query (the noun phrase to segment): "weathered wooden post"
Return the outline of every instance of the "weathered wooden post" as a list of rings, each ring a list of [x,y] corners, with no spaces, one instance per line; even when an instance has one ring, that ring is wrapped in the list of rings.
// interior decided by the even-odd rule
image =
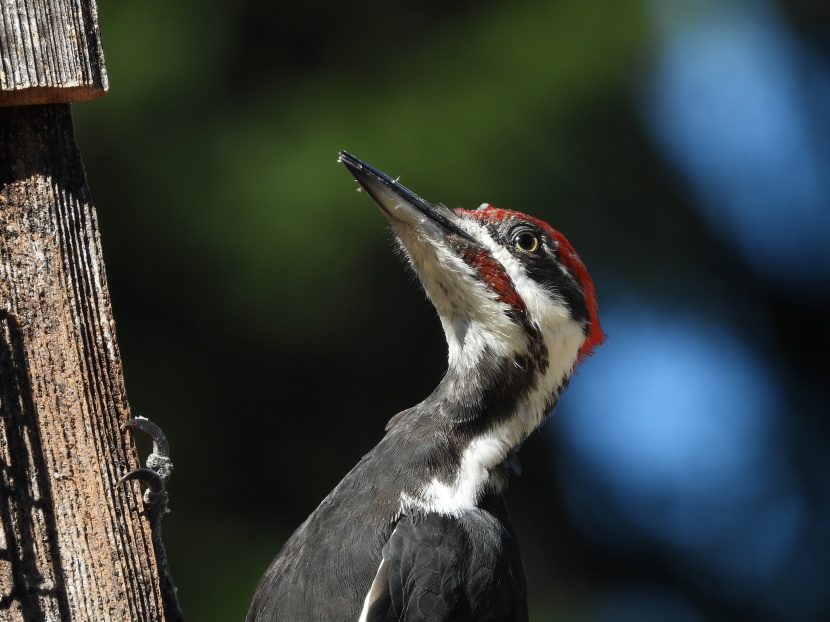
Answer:
[[[129,415],[101,251],[97,222],[73,132],[70,103],[104,95],[107,84],[94,0],[4,0],[0,5],[0,319],[0,619],[5,620],[163,621],[163,607],[150,530],[136,483],[117,489],[118,478],[137,464],[135,453],[119,426]]]

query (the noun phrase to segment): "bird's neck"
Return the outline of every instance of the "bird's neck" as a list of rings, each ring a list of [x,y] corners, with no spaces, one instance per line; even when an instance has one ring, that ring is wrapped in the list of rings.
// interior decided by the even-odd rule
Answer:
[[[502,491],[518,446],[545,418],[553,408],[571,373],[584,335],[570,330],[545,334],[530,326],[523,327],[522,342],[514,338],[507,348],[504,341],[496,341],[489,332],[480,338],[476,334],[480,327],[471,325],[466,327],[464,347],[453,355],[451,344],[450,367],[438,387],[417,409],[421,416],[430,419],[430,426],[440,430],[433,442],[442,455],[435,463],[443,465],[424,483],[405,500],[427,510],[456,516],[476,506],[486,493]]]

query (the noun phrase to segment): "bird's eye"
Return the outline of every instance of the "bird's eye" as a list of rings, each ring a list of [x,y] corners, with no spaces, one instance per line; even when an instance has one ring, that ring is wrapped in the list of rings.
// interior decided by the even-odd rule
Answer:
[[[536,235],[529,231],[523,231],[515,235],[513,242],[517,248],[525,252],[533,252],[537,250],[539,246],[539,241]]]

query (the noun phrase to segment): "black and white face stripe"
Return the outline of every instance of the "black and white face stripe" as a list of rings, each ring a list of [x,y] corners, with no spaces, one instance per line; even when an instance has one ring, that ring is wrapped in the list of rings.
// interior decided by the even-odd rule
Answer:
[[[477,210],[458,210],[462,215],[486,230],[492,240],[502,248],[507,250],[523,267],[525,275],[545,291],[560,298],[567,306],[573,319],[582,322],[589,322],[589,316],[584,289],[577,278],[561,260],[559,254],[559,243],[539,221],[508,210],[500,210],[485,204]],[[537,241],[534,250],[526,250],[521,247],[521,239],[528,233]],[[498,215],[498,219],[486,216],[494,213]]]

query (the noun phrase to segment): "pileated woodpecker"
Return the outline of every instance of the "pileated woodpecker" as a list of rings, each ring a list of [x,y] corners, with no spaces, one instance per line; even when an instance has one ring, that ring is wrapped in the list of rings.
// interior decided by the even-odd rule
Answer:
[[[385,436],[350,472],[288,540],[261,579],[247,617],[248,622],[352,621],[520,621],[528,619],[524,571],[502,493],[516,465],[517,446],[548,416],[578,363],[603,341],[593,284],[584,265],[563,235],[537,218],[485,204],[474,210],[455,209],[427,202],[388,176],[344,151],[339,157],[388,220],[412,266],[439,315],[448,341],[449,369],[439,385],[423,402],[391,418]]]

